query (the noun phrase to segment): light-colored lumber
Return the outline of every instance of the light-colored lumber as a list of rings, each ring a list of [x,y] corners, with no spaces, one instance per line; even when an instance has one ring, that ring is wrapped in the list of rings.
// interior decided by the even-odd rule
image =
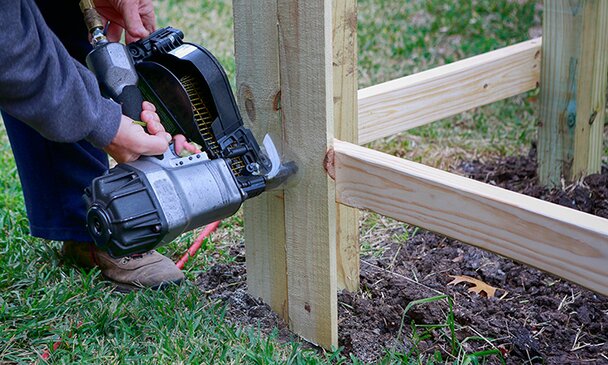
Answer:
[[[327,348],[337,345],[336,228],[336,213],[334,184],[326,175],[323,165],[325,154],[333,141],[332,19],[331,14],[332,2],[319,0],[298,1],[278,0],[279,51],[280,59],[281,105],[286,145],[299,159],[299,167],[303,173],[298,184],[285,190],[285,218],[287,249],[289,323],[292,330],[306,339]]]
[[[401,78],[359,90],[359,144],[363,144],[460,113],[464,111],[525,92],[537,87],[539,80],[541,39],[538,38],[483,54]]]
[[[552,0],[544,2],[543,31],[544,36],[540,100],[541,100],[538,150],[539,176],[541,183],[552,186],[560,185],[562,177],[571,182],[583,176],[600,171],[601,165],[603,130],[605,117],[606,91],[608,75],[608,0]]]
[[[280,94],[278,37],[276,0],[233,0],[234,20],[237,93],[239,105],[246,125],[251,128],[260,143],[266,133],[271,133],[279,147],[282,141],[282,127],[279,106]],[[277,313],[288,321],[287,269],[286,262],[284,203],[283,191],[271,191],[246,202],[244,206],[244,220],[248,292],[252,295],[261,298]]]
[[[337,139],[357,144],[358,137],[357,116],[358,109],[357,104],[358,77],[357,70],[357,0],[333,0],[333,74],[334,96],[334,134]],[[337,281],[338,289],[345,289],[352,292],[358,291],[359,285],[360,260],[359,255],[359,210],[336,203],[336,212],[337,230],[336,237]]]
[[[329,174],[336,177],[336,201],[350,206],[373,211],[459,240],[499,254],[538,268],[608,296],[608,220],[543,201],[423,165],[349,143],[335,140],[333,154],[333,166],[328,166]]]

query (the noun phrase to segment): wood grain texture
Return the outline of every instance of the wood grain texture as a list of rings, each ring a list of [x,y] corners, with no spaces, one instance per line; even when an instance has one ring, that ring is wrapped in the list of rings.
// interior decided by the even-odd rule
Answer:
[[[326,175],[323,164],[324,157],[333,140],[332,34],[331,1],[315,0],[302,1],[278,0],[278,14],[282,120],[284,124],[285,141],[291,151],[299,157],[299,167],[303,173],[298,184],[285,190],[285,208],[287,252],[289,323],[292,330],[306,339],[327,348],[337,345],[336,229],[336,213],[334,184]]]
[[[537,87],[540,75],[540,57],[541,39],[538,38],[422,72],[359,90],[359,144],[363,144],[460,113],[464,111],[528,91]]]
[[[358,110],[357,97],[358,84],[357,63],[357,0],[333,0],[333,73],[334,99],[334,134],[337,139],[357,144],[358,137],[357,114]],[[359,210],[336,203],[336,213],[337,231],[336,235],[337,283],[339,290],[344,289],[354,292],[358,290],[359,286],[360,261],[359,254]]]
[[[545,0],[543,19],[543,32],[544,36],[540,100],[541,98],[538,154],[540,183],[552,186],[560,186],[562,177],[570,182],[588,174],[600,171],[608,73],[608,2],[601,0]]]
[[[352,144],[336,140],[334,144],[334,167],[336,183],[336,201],[362,209],[367,209],[459,240],[541,269],[608,296],[608,220],[526,196]]]
[[[239,105],[246,125],[252,130],[257,139],[260,143],[267,132],[275,137],[275,143],[281,143],[282,133],[281,115],[278,109],[280,94],[278,37],[276,0],[233,0],[234,20],[237,92]],[[287,273],[285,233],[285,215],[283,191],[271,191],[246,202],[244,206],[244,219],[248,292],[252,295],[263,299],[276,312],[288,321]]]

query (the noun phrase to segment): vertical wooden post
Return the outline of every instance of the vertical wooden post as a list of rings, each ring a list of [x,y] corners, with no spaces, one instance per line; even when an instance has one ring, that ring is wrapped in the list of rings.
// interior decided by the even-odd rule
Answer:
[[[358,140],[358,106],[357,99],[358,83],[357,60],[357,0],[333,0],[333,40],[334,134],[337,139],[357,144]],[[336,208],[337,230],[336,242],[337,248],[337,281],[338,289],[346,289],[350,291],[356,291],[359,287],[360,260],[359,255],[359,210],[338,204]]]
[[[277,0],[233,0],[234,18],[237,94],[244,121],[260,142],[266,133],[270,133],[274,138],[276,143],[282,143],[282,126],[279,108],[280,94],[277,16]],[[244,208],[244,215],[247,275],[248,290],[252,296],[261,298],[286,320],[288,320],[288,309],[284,198],[283,191],[272,191],[246,202]]]
[[[546,185],[559,185],[562,177],[570,181],[591,173],[599,172],[601,165],[603,127],[605,116],[606,92],[608,73],[608,0],[551,0],[544,2],[543,33],[541,80],[541,100],[538,157],[540,182]]]
[[[337,345],[336,222],[335,187],[324,170],[323,159],[333,140],[332,29],[331,2],[322,0],[299,1],[285,0],[234,0],[238,95],[245,119],[259,139],[267,130],[282,138],[286,148],[299,158],[300,182],[282,192],[271,192],[247,202],[245,210],[245,233],[247,256],[248,283],[251,294],[262,298],[287,319],[292,330],[306,339],[327,348]]]
[[[325,172],[323,163],[325,155],[333,142],[332,30],[331,1],[321,0],[294,1],[290,0],[278,0],[279,51],[281,91],[281,105],[286,145],[299,159],[299,166],[302,171],[301,180],[297,185],[285,191],[285,218],[287,255],[289,322],[292,330],[308,340],[327,348],[337,344],[336,226],[335,184]]]

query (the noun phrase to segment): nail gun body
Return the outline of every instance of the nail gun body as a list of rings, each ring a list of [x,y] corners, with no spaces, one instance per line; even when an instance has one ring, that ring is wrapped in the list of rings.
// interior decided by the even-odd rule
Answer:
[[[168,150],[163,156],[143,157],[136,161],[118,165],[94,181],[84,194],[88,205],[87,227],[97,245],[117,257],[147,251],[169,242],[184,232],[232,215],[237,212],[244,201],[260,194],[270,187],[278,185],[296,172],[295,164],[272,161],[260,147],[250,130],[245,128],[224,70],[212,54],[202,46],[183,42],[183,32],[168,27],[156,31],[147,38],[126,46],[133,68],[136,72],[136,85],[144,99],[154,104],[166,130],[173,135],[180,133],[201,146],[202,153],[180,158]],[[95,56],[93,50],[89,58],[98,61],[88,63],[100,80],[103,95],[111,97],[104,89],[113,90],[113,85],[120,80],[105,69],[116,64],[107,55]]]

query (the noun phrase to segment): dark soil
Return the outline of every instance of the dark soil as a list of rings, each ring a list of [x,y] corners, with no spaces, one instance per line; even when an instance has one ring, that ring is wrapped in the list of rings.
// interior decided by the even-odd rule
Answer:
[[[230,253],[235,259],[235,263],[227,264],[216,264],[198,278],[197,284],[211,300],[218,300],[227,304],[227,320],[234,324],[259,330],[269,336],[273,331],[277,331],[278,338],[282,340],[297,340],[297,337],[290,332],[285,322],[266,304],[259,299],[251,296],[247,293],[245,258],[244,244],[242,243],[231,248]]]
[[[455,355],[491,349],[498,350],[504,355],[507,364],[608,364],[608,298],[553,276],[482,250],[430,232],[400,225],[397,234],[410,233],[406,242],[386,242],[382,255],[361,258],[361,290],[357,293],[339,293],[339,340],[345,355],[352,353],[364,361],[372,363],[384,357],[388,348],[407,353],[423,354],[425,359],[439,351],[444,361],[451,358],[452,344],[449,329],[435,328],[424,337],[425,329],[419,325],[437,325],[449,323],[452,313],[457,342]],[[560,189],[547,190],[538,186],[533,150],[529,156],[512,157],[488,162],[471,161],[462,165],[460,173],[475,179],[593,214],[608,218],[608,169],[604,168],[601,174],[592,175],[577,184]],[[236,264],[215,266],[200,277],[200,285],[211,297],[224,300],[229,304],[227,318],[234,322],[257,327],[267,333],[278,327],[280,337],[292,338],[284,323],[264,304],[246,294],[243,246],[233,248]],[[470,284],[448,285],[454,275],[467,275],[499,289],[494,297],[468,291]],[[448,302],[444,299],[413,306],[404,317],[404,309],[411,301],[435,297],[444,293],[453,299],[453,311],[449,311]],[[487,364],[501,363],[497,355],[484,357]]]

